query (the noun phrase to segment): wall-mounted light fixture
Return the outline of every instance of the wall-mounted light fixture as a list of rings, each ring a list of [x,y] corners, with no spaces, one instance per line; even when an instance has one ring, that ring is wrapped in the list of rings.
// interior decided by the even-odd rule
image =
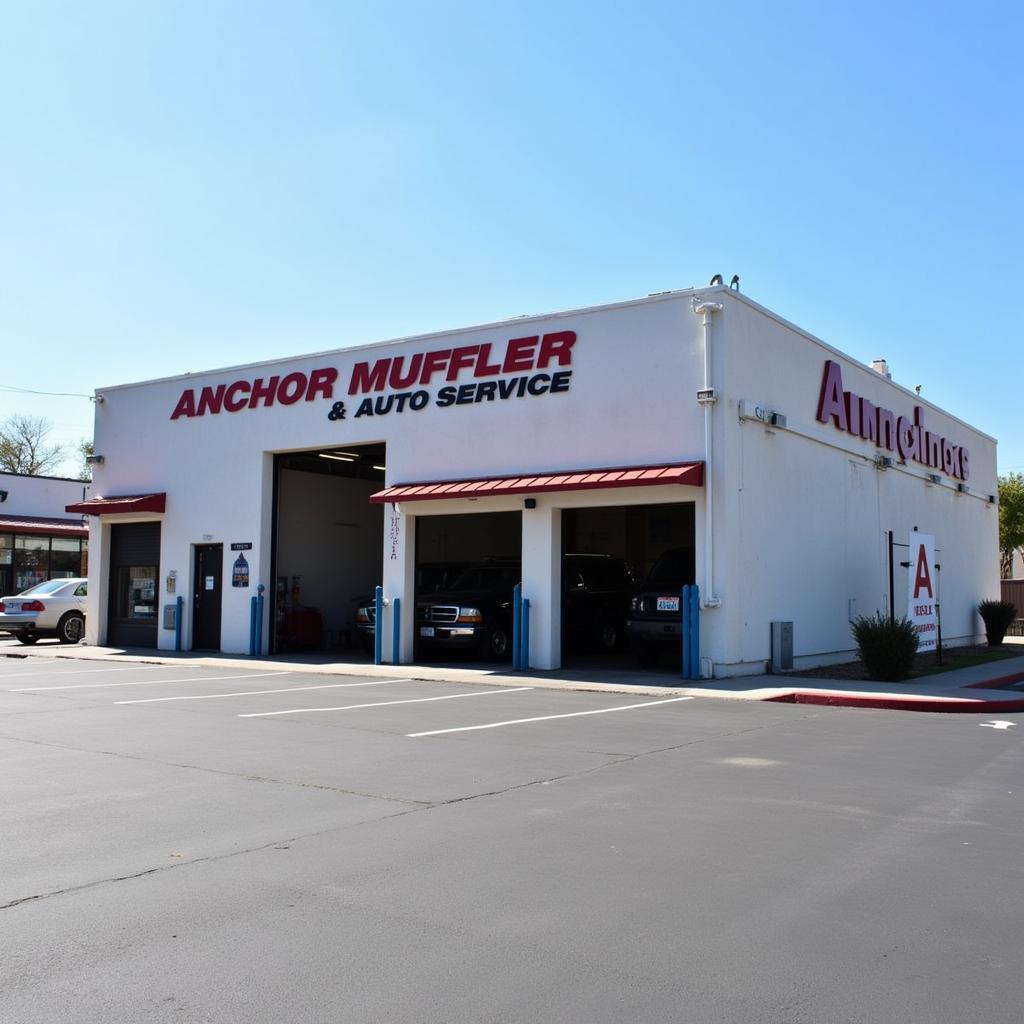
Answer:
[[[100,454],[93,454],[95,455],[86,456],[85,460],[87,464],[91,465],[104,464],[105,460],[104,456]]]

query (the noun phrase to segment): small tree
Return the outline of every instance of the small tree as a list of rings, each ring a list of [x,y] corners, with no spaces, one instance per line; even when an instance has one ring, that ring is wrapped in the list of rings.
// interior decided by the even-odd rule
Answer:
[[[0,426],[0,471],[29,475],[45,474],[56,467],[64,457],[64,448],[60,445],[51,445],[46,442],[52,425],[47,420],[22,414],[16,414],[7,418]]]
[[[94,455],[94,441],[83,438],[79,442],[77,447],[82,460],[79,472],[79,478],[84,481],[92,481],[92,468],[89,459]]]
[[[1011,473],[998,478],[1000,569],[1002,579],[1010,578],[1014,553],[1019,549],[1024,549],[1024,473]]]

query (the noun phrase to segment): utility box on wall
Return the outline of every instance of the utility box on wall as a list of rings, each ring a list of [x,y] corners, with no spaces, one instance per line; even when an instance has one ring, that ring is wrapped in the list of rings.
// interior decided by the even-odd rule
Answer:
[[[793,623],[789,621],[773,621],[771,625],[771,671],[775,673],[793,670]]]
[[[177,603],[173,604],[167,604],[163,606],[163,628],[166,630],[175,630],[177,627]]]

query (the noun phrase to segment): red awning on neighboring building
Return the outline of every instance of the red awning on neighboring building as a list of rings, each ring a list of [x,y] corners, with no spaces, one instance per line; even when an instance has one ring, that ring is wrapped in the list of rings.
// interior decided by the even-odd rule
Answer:
[[[519,494],[660,485],[702,486],[704,462],[692,462],[670,465],[629,467],[613,469],[585,470],[456,481],[428,482],[393,486],[373,494],[370,500],[375,503]]]
[[[0,516],[0,533],[5,533],[58,536],[84,538],[88,537],[88,526],[79,521],[48,517],[10,516]]]
[[[70,504],[65,507],[66,511],[90,515],[98,515],[147,512],[152,513],[164,513],[166,503],[166,492],[148,494],[90,498],[81,502]]]

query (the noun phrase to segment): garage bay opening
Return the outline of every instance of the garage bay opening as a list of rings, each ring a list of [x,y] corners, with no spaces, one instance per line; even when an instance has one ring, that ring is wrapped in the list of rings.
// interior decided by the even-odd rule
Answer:
[[[629,667],[639,662],[649,668],[658,663],[678,670],[681,614],[678,601],[681,586],[694,582],[695,522],[693,503],[662,504],[564,509],[562,515],[562,664],[566,667]],[[643,595],[651,585],[665,592],[652,599]]]
[[[384,487],[386,444],[378,443],[282,454],[275,457],[275,498],[274,591],[271,596],[273,653],[325,650],[337,651],[339,659],[367,660],[365,632],[359,629],[358,614],[372,599],[375,587],[380,581],[383,558],[384,527],[380,507],[370,503],[370,495]]]
[[[512,590],[521,580],[522,521],[520,512],[417,516],[416,539],[416,598],[415,657],[417,661],[509,661],[512,653]]]

